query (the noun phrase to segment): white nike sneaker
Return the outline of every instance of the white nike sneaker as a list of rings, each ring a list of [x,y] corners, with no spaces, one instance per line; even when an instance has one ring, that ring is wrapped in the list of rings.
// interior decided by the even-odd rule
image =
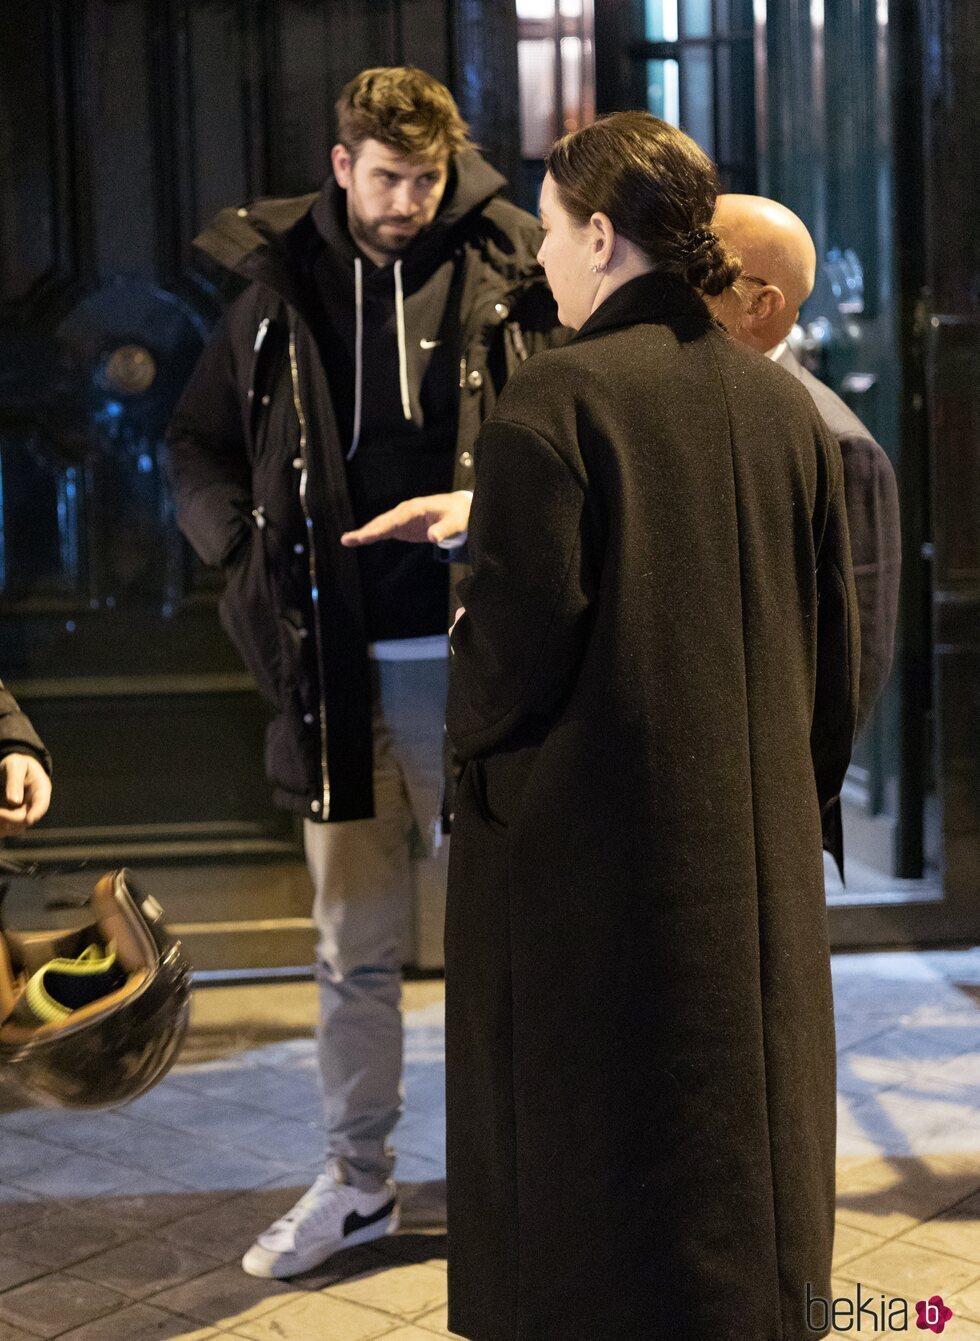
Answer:
[[[242,1267],[249,1275],[265,1278],[287,1278],[310,1270],[344,1248],[364,1243],[394,1232],[398,1228],[399,1212],[395,1182],[389,1179],[377,1192],[366,1192],[349,1185],[343,1161],[332,1158],[326,1169],[294,1207],[262,1233],[242,1258]]]

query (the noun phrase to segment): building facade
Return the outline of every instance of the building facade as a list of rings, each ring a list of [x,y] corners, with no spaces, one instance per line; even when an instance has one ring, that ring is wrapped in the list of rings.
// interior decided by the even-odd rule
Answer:
[[[363,66],[416,63],[451,85],[479,143],[533,209],[542,149],[553,135],[611,109],[642,106],[683,125],[716,157],[727,188],[775,195],[804,217],[817,241],[821,280],[801,319],[804,355],[870,426],[896,464],[903,504],[904,568],[900,643],[892,682],[856,754],[847,789],[849,847],[880,879],[831,897],[831,933],[839,946],[975,938],[980,929],[980,242],[971,193],[980,99],[967,63],[980,38],[975,8],[945,0],[485,0],[168,0],[44,0],[0,15],[0,461],[0,669],[37,720],[56,758],[56,800],[49,820],[19,845],[41,863],[138,864],[193,931],[193,951],[200,967],[306,963],[307,883],[291,821],[272,812],[261,770],[263,710],[216,623],[217,580],[191,557],[174,524],[162,457],[163,426],[220,307],[220,295],[192,266],[189,240],[223,204],[315,189],[327,170],[335,92]],[[421,963],[439,956],[431,937],[417,951]]]

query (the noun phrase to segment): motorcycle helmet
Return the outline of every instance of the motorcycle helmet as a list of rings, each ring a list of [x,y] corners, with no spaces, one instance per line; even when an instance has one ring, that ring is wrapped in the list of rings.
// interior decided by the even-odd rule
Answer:
[[[36,1104],[78,1108],[106,1108],[126,1103],[148,1090],[167,1073],[179,1053],[189,1019],[190,971],[179,942],[167,932],[159,903],[139,892],[125,868],[100,878],[86,903],[93,919],[77,930],[19,932],[0,928],[0,1077]]]

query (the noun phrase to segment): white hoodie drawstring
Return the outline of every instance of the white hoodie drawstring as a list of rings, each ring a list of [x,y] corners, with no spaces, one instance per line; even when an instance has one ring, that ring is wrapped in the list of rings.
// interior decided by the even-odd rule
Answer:
[[[402,409],[405,420],[412,421],[412,412],[408,384],[404,299],[402,281],[402,260],[396,260],[394,266],[397,336],[398,344],[399,380]]]
[[[361,429],[363,369],[363,268],[361,259],[357,256],[354,261],[355,273],[355,391],[354,420],[351,444],[346,459],[351,460],[358,447]]]
[[[349,462],[358,449],[361,430],[363,390],[363,266],[360,257],[354,259],[355,275],[355,391],[354,420],[351,444],[346,456]],[[394,265],[395,293],[400,395],[403,414],[407,422],[412,420],[412,412],[408,383],[406,331],[402,277],[402,263],[399,259]]]

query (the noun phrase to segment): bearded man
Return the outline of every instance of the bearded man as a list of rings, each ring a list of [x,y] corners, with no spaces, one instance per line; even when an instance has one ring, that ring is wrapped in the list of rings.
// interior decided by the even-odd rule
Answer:
[[[411,912],[419,899],[437,908],[444,901],[446,853],[441,837],[449,572],[423,548],[393,539],[355,553],[339,537],[411,497],[470,489],[475,434],[511,370],[550,339],[558,318],[535,257],[541,237],[536,221],[500,196],[506,182],[476,151],[449,91],[421,69],[364,70],[340,94],[331,174],[318,195],[224,210],[196,244],[209,259],[246,282],[194,371],[171,425],[169,447],[178,521],[201,559],[226,570],[222,622],[276,716],[268,730],[266,763],[277,803],[301,814],[314,895],[320,1011],[318,1042],[327,1129],[325,1170],[293,1210],[263,1233],[242,1260],[251,1275],[285,1277],[310,1269],[339,1249],[389,1233],[399,1221],[390,1136],[401,1110],[402,1033],[399,983]]]

